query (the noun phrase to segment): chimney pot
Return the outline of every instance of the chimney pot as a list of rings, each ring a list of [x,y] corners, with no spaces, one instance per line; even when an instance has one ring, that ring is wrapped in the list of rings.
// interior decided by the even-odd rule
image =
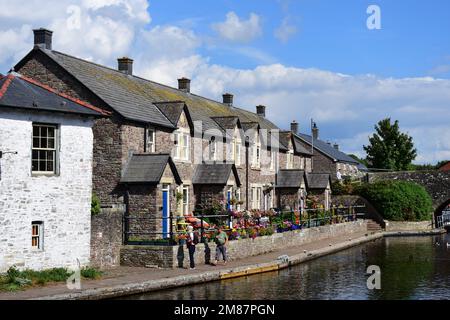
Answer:
[[[261,117],[265,118],[266,114],[266,106],[262,105],[257,105],[259,106],[256,106],[257,115]]]
[[[118,70],[128,75],[132,75],[133,73],[133,59],[131,59],[127,57],[123,57],[118,59]]]
[[[226,94],[223,94],[223,104],[225,104],[231,107],[232,105],[233,107],[233,94],[228,93],[224,93]]]
[[[52,50],[52,37],[53,31],[43,28],[39,28],[41,29],[35,29],[33,30],[34,36],[34,45],[38,47],[43,49]]]
[[[298,134],[299,130],[299,124],[294,120],[291,124],[291,130],[294,134]]]
[[[313,138],[317,140],[318,138],[319,140],[319,130],[315,122],[314,122],[313,126],[312,131]]]
[[[183,78],[178,79],[178,89],[185,92],[189,93],[190,91],[190,86],[191,80],[187,78],[183,77]]]
[[[336,142],[334,145],[334,148],[337,150],[339,150],[339,146]]]

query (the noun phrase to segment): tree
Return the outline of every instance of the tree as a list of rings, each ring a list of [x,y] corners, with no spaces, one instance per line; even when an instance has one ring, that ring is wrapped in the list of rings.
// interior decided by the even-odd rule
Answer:
[[[368,163],[366,159],[362,159],[357,156],[354,154],[348,154],[348,156],[349,156],[357,161],[362,164],[366,166],[367,167],[368,167]]]
[[[367,160],[372,168],[396,170],[407,170],[411,163],[417,157],[417,151],[414,146],[412,137],[399,131],[399,124],[397,120],[392,124],[390,118],[387,118],[380,121],[375,127],[376,132],[369,139],[369,145],[363,147],[367,154]]]

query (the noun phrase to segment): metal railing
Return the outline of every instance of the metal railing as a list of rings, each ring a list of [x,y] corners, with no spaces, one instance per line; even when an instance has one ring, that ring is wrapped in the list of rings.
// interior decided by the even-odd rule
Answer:
[[[450,227],[450,211],[448,210],[444,211],[443,211],[441,215],[436,217],[436,227],[439,228]]]
[[[179,228],[183,219],[194,218],[198,219],[196,225],[199,232],[201,242],[206,241],[207,234],[216,233],[216,228],[209,226],[208,220],[220,221],[217,225],[225,225],[230,226],[230,222],[237,221],[247,230],[258,228],[264,223],[267,227],[273,228],[274,232],[281,232],[293,230],[294,229],[285,230],[280,225],[285,222],[289,222],[298,229],[312,228],[330,224],[335,224],[355,221],[358,219],[365,219],[366,213],[356,213],[357,209],[365,208],[364,204],[359,206],[339,207],[332,207],[328,210],[322,209],[305,209],[301,212],[297,211],[278,211],[275,215],[264,217],[242,217],[236,218],[231,212],[215,214],[198,214],[194,215],[161,217],[138,217],[130,215],[124,216],[124,244],[147,245],[177,245],[176,239],[179,235],[186,234],[186,230]],[[166,223],[166,230],[161,226]],[[151,228],[145,228],[151,225]],[[148,230],[152,229],[156,231]]]

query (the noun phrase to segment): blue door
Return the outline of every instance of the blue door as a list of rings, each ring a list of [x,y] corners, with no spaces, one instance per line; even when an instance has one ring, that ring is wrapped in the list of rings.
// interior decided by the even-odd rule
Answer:
[[[231,211],[233,209],[232,206],[231,202],[232,196],[232,189],[230,189],[232,188],[228,189],[227,194],[227,209]]]
[[[162,226],[163,238],[170,238],[170,233],[169,235],[170,230],[169,225],[170,221],[169,216],[170,218],[170,202],[169,198],[170,188],[167,184],[163,186],[162,195],[162,208],[163,206],[162,213]]]

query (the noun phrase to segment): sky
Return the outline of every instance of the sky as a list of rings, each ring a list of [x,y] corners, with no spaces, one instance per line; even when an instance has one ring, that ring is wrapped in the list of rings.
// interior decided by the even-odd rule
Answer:
[[[259,103],[267,106],[267,116],[283,129],[288,129],[293,120],[299,122],[301,131],[309,134],[311,117],[320,128],[320,138],[340,145],[341,150],[364,157],[363,148],[379,120],[388,117],[399,121],[401,130],[411,135],[418,150],[417,163],[433,163],[450,158],[450,0],[345,0],[193,0],[52,0],[0,0],[0,72],[5,73],[32,48],[32,28],[46,27],[54,31],[53,49],[116,68],[118,57],[128,56],[134,59],[134,74],[173,86],[177,86],[177,79],[184,76],[192,79],[191,92],[220,101],[222,93],[229,92],[235,94],[235,104],[252,112]],[[376,5],[376,11],[367,9]]]

